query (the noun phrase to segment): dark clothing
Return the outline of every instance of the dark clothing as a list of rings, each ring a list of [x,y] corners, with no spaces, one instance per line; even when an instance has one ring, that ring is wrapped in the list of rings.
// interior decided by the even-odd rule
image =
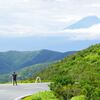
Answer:
[[[17,76],[17,74],[12,74],[13,81],[14,80],[16,80]]]
[[[15,73],[12,74],[12,80],[14,86],[16,84],[17,86],[17,74]]]

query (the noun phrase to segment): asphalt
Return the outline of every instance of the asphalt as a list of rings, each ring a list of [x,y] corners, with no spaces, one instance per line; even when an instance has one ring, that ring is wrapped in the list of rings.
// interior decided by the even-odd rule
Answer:
[[[30,84],[19,84],[16,86],[11,85],[13,84],[0,84],[0,100],[18,100],[16,98],[22,97],[28,95],[32,95],[30,94],[36,93],[42,91],[49,90],[48,83],[32,83]]]

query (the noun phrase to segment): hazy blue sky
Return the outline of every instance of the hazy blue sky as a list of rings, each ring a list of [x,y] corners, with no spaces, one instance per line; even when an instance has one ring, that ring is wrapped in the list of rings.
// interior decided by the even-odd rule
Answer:
[[[80,50],[86,48],[91,45],[98,43],[100,43],[100,40],[76,40],[78,41],[74,40],[76,41],[72,40],[67,40],[66,37],[33,37],[27,38],[27,37],[25,38],[0,38],[0,51],[15,50],[25,51],[29,50],[28,51],[32,50],[35,51],[33,50],[47,49],[52,50],[65,52],[66,51]]]
[[[48,49],[61,51],[76,50],[77,50],[85,48],[92,44],[99,43],[100,41],[100,24],[96,24],[88,28],[77,29],[73,30],[69,29],[64,29],[68,26],[87,16],[91,16],[94,15],[100,18],[100,0],[0,0],[0,51],[15,50],[29,50]]]

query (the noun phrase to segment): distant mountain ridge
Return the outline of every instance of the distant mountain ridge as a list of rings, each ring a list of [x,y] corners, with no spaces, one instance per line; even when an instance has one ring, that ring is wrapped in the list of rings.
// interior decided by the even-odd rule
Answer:
[[[59,60],[67,56],[72,53],[74,53],[74,51],[68,53],[64,53],[48,50],[40,50],[38,51],[22,51],[24,52],[16,51],[0,52],[0,74],[8,73],[10,72],[19,70],[28,66],[34,65],[37,64],[52,62],[57,61],[55,60]]]
[[[84,28],[88,28],[96,24],[99,24],[100,22],[100,18],[96,16],[89,16],[85,17],[82,19],[71,25],[66,28],[67,29],[77,29]]]

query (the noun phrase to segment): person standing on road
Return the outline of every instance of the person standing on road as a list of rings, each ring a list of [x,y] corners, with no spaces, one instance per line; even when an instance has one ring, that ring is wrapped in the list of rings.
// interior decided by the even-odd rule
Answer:
[[[16,85],[17,87],[17,75],[14,71],[12,75],[12,80],[13,86]]]

